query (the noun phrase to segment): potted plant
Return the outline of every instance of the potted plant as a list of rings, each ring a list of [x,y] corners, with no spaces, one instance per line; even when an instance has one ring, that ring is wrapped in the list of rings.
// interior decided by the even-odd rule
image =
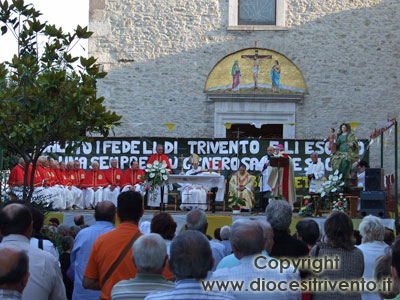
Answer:
[[[239,214],[240,212],[240,208],[246,204],[244,200],[245,199],[240,198],[237,191],[233,192],[235,193],[229,195],[228,202],[229,206],[231,206],[233,211],[233,214]]]

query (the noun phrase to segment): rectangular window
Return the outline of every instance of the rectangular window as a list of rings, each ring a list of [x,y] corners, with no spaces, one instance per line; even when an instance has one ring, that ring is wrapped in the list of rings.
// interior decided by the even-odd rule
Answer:
[[[238,3],[239,4],[238,11],[238,25],[276,25],[276,0],[239,0]]]

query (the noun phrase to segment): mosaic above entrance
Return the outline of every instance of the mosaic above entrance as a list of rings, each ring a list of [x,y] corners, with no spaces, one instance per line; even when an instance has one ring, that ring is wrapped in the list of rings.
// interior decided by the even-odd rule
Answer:
[[[208,76],[205,87],[205,93],[250,94],[254,93],[261,94],[272,94],[276,93],[287,94],[307,94],[307,88],[302,75],[299,69],[288,58],[281,54],[271,50],[256,48],[251,48],[236,52],[225,57],[216,64]]]

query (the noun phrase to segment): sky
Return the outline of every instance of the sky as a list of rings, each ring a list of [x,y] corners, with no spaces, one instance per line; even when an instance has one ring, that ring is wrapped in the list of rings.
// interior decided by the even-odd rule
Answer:
[[[36,9],[42,13],[41,22],[46,21],[50,24],[54,24],[58,27],[62,27],[64,32],[71,32],[79,25],[82,27],[88,26],[89,12],[89,0],[25,0],[25,4],[32,3]],[[9,61],[16,52],[17,50],[17,41],[11,33],[7,33],[6,35],[0,36],[0,62]],[[87,40],[79,42],[72,51],[72,55],[78,56],[83,56],[87,57]],[[0,27],[3,26],[0,22]]]

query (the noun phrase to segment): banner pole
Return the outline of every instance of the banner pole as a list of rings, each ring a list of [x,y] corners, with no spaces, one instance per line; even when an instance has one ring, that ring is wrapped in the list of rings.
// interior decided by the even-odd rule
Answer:
[[[395,187],[395,220],[396,234],[398,233],[400,228],[399,229],[398,216],[399,218],[398,213],[398,124],[396,119],[395,124],[395,166],[394,164],[395,172],[395,183],[394,181]]]

